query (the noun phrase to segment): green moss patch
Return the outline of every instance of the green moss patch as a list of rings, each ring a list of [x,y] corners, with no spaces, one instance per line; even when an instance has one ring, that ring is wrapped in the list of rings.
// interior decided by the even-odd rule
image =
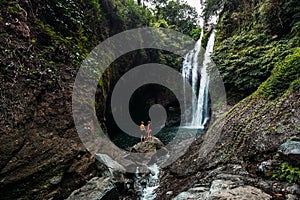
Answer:
[[[299,88],[300,70],[300,48],[296,48],[293,54],[286,56],[286,58],[282,61],[278,63],[272,71],[271,76],[259,87],[258,92],[259,95],[266,98],[273,99],[283,94],[290,86],[291,85],[293,89],[295,89]]]

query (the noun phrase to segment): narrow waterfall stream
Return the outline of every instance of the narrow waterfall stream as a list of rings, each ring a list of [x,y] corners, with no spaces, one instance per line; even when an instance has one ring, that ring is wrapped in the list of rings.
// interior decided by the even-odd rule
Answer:
[[[142,176],[139,173],[139,169],[137,168],[135,176],[135,180],[134,184],[135,190],[140,191],[140,200],[151,200],[155,199],[156,195],[156,190],[159,186],[159,172],[160,170],[158,165],[156,164],[152,164],[154,165],[151,165],[147,168],[150,170],[150,174]]]
[[[152,172],[149,175],[146,186],[147,187],[143,189],[143,191],[142,195],[141,200],[153,200],[156,196],[156,190],[159,186],[159,166],[156,164],[152,164],[154,165],[149,166],[149,170]]]

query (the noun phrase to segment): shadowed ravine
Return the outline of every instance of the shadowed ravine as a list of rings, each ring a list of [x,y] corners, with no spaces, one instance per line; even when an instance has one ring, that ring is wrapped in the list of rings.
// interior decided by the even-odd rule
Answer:
[[[71,0],[52,1],[30,0],[0,0],[0,8],[0,198],[4,200],[45,200],[76,200],[97,199],[106,200],[173,199],[178,200],[189,199],[210,200],[214,199],[277,200],[299,200],[300,196],[300,42],[300,0],[248,0],[240,1],[212,0],[206,1],[196,0],[197,9],[181,1],[146,0],[142,1],[124,0],[83,1]],[[137,129],[133,133],[123,133],[112,115],[115,110],[111,105],[113,91],[118,82],[123,83],[124,75],[139,66],[152,67],[142,71],[149,80],[149,72],[167,82],[172,79],[170,73],[164,76],[148,63],[164,65],[180,77],[174,83],[183,86],[183,76],[188,80],[198,99],[187,99],[183,103],[168,87],[153,83],[157,79],[140,87],[132,94],[128,106],[130,111],[125,121],[131,118]],[[159,127],[149,112],[150,108],[158,103],[165,111],[166,121],[165,126],[152,142],[139,143],[141,138],[131,138],[131,134],[140,136],[139,124],[143,120],[153,122],[153,128]],[[78,93],[74,82],[83,62],[86,70],[95,63],[91,77],[103,72],[93,86],[79,85],[83,94],[96,93],[74,102],[86,109],[74,109],[72,95]],[[121,43],[105,43],[116,52],[108,50],[101,54],[105,59],[84,61],[94,48],[108,39],[130,30],[131,34],[120,38]],[[109,66],[101,66],[126,48],[140,47],[146,44],[181,50],[177,52],[152,48],[138,49],[117,57]],[[92,140],[86,145],[78,133],[82,131],[90,138],[98,137],[101,129],[106,140]],[[175,31],[184,37],[175,38],[161,30]],[[139,150],[145,156],[132,162]],[[147,30],[146,39],[136,28]],[[78,127],[73,117],[81,113]],[[206,64],[204,57],[210,57],[213,62]],[[120,101],[125,100],[123,96],[115,95]],[[190,38],[188,44],[183,45],[186,38]],[[213,23],[216,13],[220,17]],[[166,166],[162,166],[163,161],[169,161]],[[200,17],[196,11],[204,11]],[[134,168],[138,163],[139,169]],[[101,55],[91,53],[97,57]]]

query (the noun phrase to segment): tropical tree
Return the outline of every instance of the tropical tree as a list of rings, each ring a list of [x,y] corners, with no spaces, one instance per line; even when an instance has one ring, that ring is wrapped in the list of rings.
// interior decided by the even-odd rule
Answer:
[[[195,8],[189,5],[186,1],[180,0],[148,0],[148,1],[152,6],[152,10],[156,17],[156,21],[163,20],[165,20],[169,26],[170,27],[183,33],[191,35],[191,32],[196,29],[197,29],[197,21],[199,16]]]

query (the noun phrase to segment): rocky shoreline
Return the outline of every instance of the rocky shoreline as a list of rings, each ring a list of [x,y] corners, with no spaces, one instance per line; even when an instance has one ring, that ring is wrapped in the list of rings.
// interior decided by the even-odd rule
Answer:
[[[155,173],[148,169],[147,172],[138,172],[138,170],[136,174],[126,172],[126,169],[120,164],[112,158],[105,154],[95,154],[96,162],[101,168],[103,164],[107,168],[102,172],[101,177],[95,177],[88,181],[85,185],[78,189],[72,192],[72,194],[66,200],[84,200],[88,199],[99,200],[130,199],[140,199],[142,190],[145,188],[150,175]],[[164,144],[157,138],[153,137],[151,141],[144,142],[140,142],[130,148],[130,152],[141,153],[151,153],[155,154],[157,150],[164,148]],[[136,178],[138,175],[138,179]],[[135,185],[139,185],[138,187]]]
[[[289,162],[293,164],[299,162],[300,158],[300,142],[299,138],[293,138],[279,146],[277,152],[279,156],[276,160],[266,160],[257,165],[257,171],[258,176],[253,176],[247,167],[242,163],[238,163],[221,164],[216,167],[200,171],[193,175],[184,177],[180,177],[172,172],[170,168],[162,169],[160,174],[160,186],[158,190],[156,199],[164,199],[185,200],[189,199],[212,200],[221,199],[262,200],[281,199],[294,200],[298,200],[300,196],[300,184],[271,179],[271,175],[280,168],[279,163]],[[94,177],[81,188],[74,191],[66,200],[102,199],[100,200],[111,199],[140,199],[143,191],[152,172],[150,170],[146,173],[136,173],[138,174],[127,173],[123,166],[116,162],[111,158],[103,154],[99,154],[97,160],[106,165],[107,169],[104,173],[104,177]],[[154,152],[158,149],[165,147],[156,137],[152,141],[139,143],[130,148],[131,151],[141,153],[150,152]],[[199,135],[198,142],[202,136]]]

